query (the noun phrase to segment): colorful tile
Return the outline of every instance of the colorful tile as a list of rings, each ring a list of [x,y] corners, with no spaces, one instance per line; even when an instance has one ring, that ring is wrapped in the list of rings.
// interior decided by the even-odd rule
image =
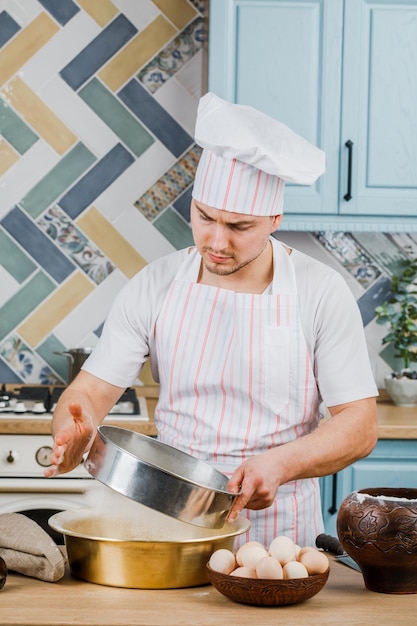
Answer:
[[[2,11],[0,14],[0,48],[6,43],[20,30],[20,26],[11,16],[7,11]]]
[[[193,139],[155,100],[136,80],[131,80],[118,94],[121,99],[126,105],[150,130],[165,146],[174,156],[179,157],[194,143]]]
[[[11,299],[0,308],[0,340],[4,339],[17,325],[53,292],[55,285],[42,271],[38,271]]]
[[[95,77],[85,87],[78,92],[80,96],[92,109],[113,131],[126,146],[138,157],[145,152],[154,141],[152,135],[133,117],[113,94],[106,89]]]
[[[25,83],[20,77],[14,77],[1,92],[7,102],[11,104],[14,108],[32,128],[40,136],[61,155],[68,151],[76,142],[77,138],[74,134],[55,114]]]
[[[0,209],[0,219],[30,191],[37,182],[51,170],[56,165],[59,158],[56,152],[48,145],[41,141],[37,141],[20,158],[1,178]]]
[[[172,204],[173,208],[178,212],[187,223],[190,223],[190,212],[192,197],[192,184],[184,192],[184,193],[177,198]]]
[[[108,258],[106,258],[100,250],[93,246],[86,236],[77,228],[63,211],[58,206],[53,206],[39,219],[37,223],[40,228],[56,243],[57,247],[67,254],[72,260],[94,283],[99,284],[108,277],[115,268]]]
[[[37,269],[35,265],[22,248],[16,245],[15,241],[8,236],[1,228],[0,231],[0,265],[8,271],[11,276],[19,283],[23,283]]]
[[[169,40],[178,33],[173,27],[163,16],[159,15],[154,21],[145,28],[108,63],[99,73],[100,78],[112,91],[116,91],[128,80],[163,47],[166,45]]]
[[[50,172],[39,181],[19,203],[22,208],[30,215],[34,218],[38,216],[84,173],[96,161],[95,156],[81,143],[76,146],[56,165],[52,168]]]
[[[18,153],[13,149],[11,145],[4,140],[0,139],[0,177],[17,161],[18,161],[19,157]]]
[[[41,13],[26,27],[19,32],[8,44],[4,46],[0,53],[0,85],[2,85],[8,80],[39,50],[49,41],[60,28],[46,13]]]
[[[13,110],[6,102],[4,99],[0,99],[0,132],[5,139],[16,149],[19,154],[23,154],[38,140],[38,136],[33,131]]]
[[[173,22],[178,29],[184,28],[196,15],[196,10],[185,0],[152,0],[157,7]]]
[[[73,18],[76,13],[80,10],[76,3],[71,0],[59,0],[59,3],[55,0],[38,0],[43,7],[52,15],[57,22],[63,26],[70,20]]]
[[[62,197],[58,204],[70,217],[74,219],[94,201],[96,197],[102,193],[134,160],[133,156],[122,145],[118,144],[102,159],[77,183]]]
[[[21,378],[17,376],[17,374],[9,367],[5,364],[0,355],[0,380],[12,384],[18,384],[23,382]]]
[[[89,44],[60,72],[61,77],[75,90],[93,76],[95,72],[129,41],[138,31],[123,15],[119,15]]]
[[[102,324],[108,314],[110,307],[114,300],[115,296],[128,281],[127,277],[117,269],[104,281],[92,291],[84,299],[77,307],[70,311],[62,322],[54,328],[54,334],[58,340],[62,342],[64,346],[73,347],[95,345],[96,339],[93,344],[93,337],[95,329]]]
[[[202,47],[205,37],[205,31],[202,18],[198,18],[191,24],[187,27],[172,41],[139,73],[138,78],[147,88],[151,93],[155,93],[162,85],[179,71]]]
[[[68,314],[94,290],[92,283],[83,273],[77,271],[32,313],[29,316],[17,329],[18,334],[31,346],[34,347],[46,337]]]
[[[153,223],[154,227],[166,237],[168,237],[175,248],[180,249],[193,245],[193,239],[190,226],[174,211],[168,207]]]
[[[0,221],[3,227],[23,248],[32,258],[38,262],[41,266],[57,283],[61,283],[66,279],[74,272],[75,268],[74,264],[63,254],[59,250],[36,226],[21,210],[16,207]]]
[[[0,345],[0,355],[6,360],[8,364],[16,373],[19,377],[21,382],[25,383],[56,384],[60,381],[51,371],[38,355],[28,346],[24,342],[17,334],[13,334],[4,342]]]
[[[186,154],[167,172],[144,194],[134,204],[147,219],[152,220],[156,217],[192,184],[199,159],[202,150],[195,144],[192,149]]]
[[[146,265],[146,261],[129,243],[100,213],[95,207],[91,207],[88,211],[85,211],[81,217],[77,220],[77,224],[82,230],[112,261],[129,279]]]
[[[99,26],[103,27],[115,17],[119,13],[119,9],[114,4],[111,0],[77,0],[78,3],[86,13],[87,13],[96,21]]]
[[[68,346],[65,346],[57,339],[52,332],[48,337],[37,346],[36,351],[54,372],[57,373],[62,382],[68,382],[69,374],[69,365],[68,358],[60,354],[56,354],[66,350]]]

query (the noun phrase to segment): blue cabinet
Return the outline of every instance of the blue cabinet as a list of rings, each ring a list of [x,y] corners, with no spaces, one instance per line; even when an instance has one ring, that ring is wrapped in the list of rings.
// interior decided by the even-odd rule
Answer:
[[[218,0],[210,0],[208,85],[210,90],[229,100],[255,106],[283,122],[326,152],[326,173],[313,187],[287,186],[282,230],[332,230],[417,231],[417,0]]]
[[[417,488],[417,441],[413,440],[379,440],[374,450],[369,456],[354,463],[334,476],[327,476],[320,479],[322,507],[326,533],[336,536],[336,522],[338,510],[343,499],[354,490],[376,487],[408,487]]]

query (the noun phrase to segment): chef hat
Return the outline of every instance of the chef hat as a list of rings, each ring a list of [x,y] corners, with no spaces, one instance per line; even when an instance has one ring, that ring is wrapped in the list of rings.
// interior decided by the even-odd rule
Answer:
[[[305,140],[283,124],[250,106],[235,104],[224,101],[211,92],[200,98],[195,131],[195,141],[203,150],[196,173],[192,195],[197,200],[212,207],[234,212],[259,216],[277,215],[283,213],[283,196],[285,181],[306,185],[312,185],[325,170],[325,155],[323,151]]]

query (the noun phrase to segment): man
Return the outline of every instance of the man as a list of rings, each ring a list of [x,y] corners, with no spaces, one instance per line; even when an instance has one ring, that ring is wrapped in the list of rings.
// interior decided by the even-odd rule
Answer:
[[[77,466],[97,427],[125,389],[133,384],[148,355],[160,392],[155,418],[160,440],[211,463],[230,477],[229,490],[241,492],[229,517],[233,519],[244,509],[252,523],[251,538],[267,545],[277,534],[285,534],[301,545],[312,545],[323,526],[317,477],[338,471],[372,451],[377,439],[375,396],[377,392],[370,367],[361,319],[355,300],[339,273],[299,252],[286,247],[270,236],[281,224],[284,181],[311,185],[324,171],[324,153],[273,119],[250,107],[228,103],[209,93],[200,100],[196,128],[196,141],[203,149],[194,184],[190,218],[196,248],[179,251],[148,265],[122,289],[108,317],[100,341],[75,380],[62,395],[53,418],[54,449],[53,466],[44,473],[49,477]],[[321,402],[327,406],[331,417],[319,426]]]

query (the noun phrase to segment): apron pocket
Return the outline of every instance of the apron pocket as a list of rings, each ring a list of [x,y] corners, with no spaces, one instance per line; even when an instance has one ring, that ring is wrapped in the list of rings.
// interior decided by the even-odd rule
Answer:
[[[275,413],[280,413],[284,406],[288,405],[289,399],[290,363],[290,336],[289,329],[284,327],[267,327],[265,330],[265,343],[264,347],[265,359],[265,401],[269,408]]]

